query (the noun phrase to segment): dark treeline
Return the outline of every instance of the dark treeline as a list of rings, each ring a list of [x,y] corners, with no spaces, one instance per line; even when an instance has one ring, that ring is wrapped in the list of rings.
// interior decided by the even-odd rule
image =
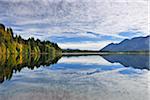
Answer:
[[[0,54],[9,54],[7,55],[12,54],[36,54],[47,53],[51,53],[56,54],[61,53],[61,47],[60,49],[56,43],[53,43],[49,41],[40,41],[39,39],[35,40],[34,38],[29,38],[28,40],[22,39],[20,35],[18,36],[14,36],[13,34],[13,30],[10,28],[4,28],[6,27],[2,24],[0,24]]]
[[[26,67],[27,68],[33,70],[35,68],[39,68],[41,66],[49,66],[53,64],[57,63],[57,61],[62,57],[60,56],[54,56],[53,54],[49,54],[43,55],[44,54],[40,54],[36,55],[8,55],[10,56],[4,55],[0,55],[0,83],[2,83],[6,80],[10,80],[12,78],[13,74],[19,72],[24,68]]]
[[[89,53],[87,52],[93,53],[91,52],[96,53],[100,51],[95,50],[86,50],[74,49],[63,49],[62,52],[65,53],[83,53],[81,52],[85,53]]]

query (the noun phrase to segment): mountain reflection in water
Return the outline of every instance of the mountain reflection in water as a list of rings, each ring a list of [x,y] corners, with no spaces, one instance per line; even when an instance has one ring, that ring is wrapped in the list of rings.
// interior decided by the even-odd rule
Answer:
[[[32,56],[26,55],[12,55],[8,57],[5,55],[0,55],[0,83],[2,83],[6,80],[10,80],[12,78],[13,74],[14,73],[22,71],[20,70],[26,67],[29,69],[34,70],[34,68],[39,68],[41,66],[49,66],[53,64],[56,64],[61,57],[55,57],[51,55],[46,54],[44,55],[30,55]],[[86,61],[83,59],[84,60],[79,62],[82,63],[86,63],[84,62],[89,63],[94,65],[96,63],[103,64],[104,60],[102,62],[99,58],[104,57],[103,58],[108,62],[113,63],[118,63],[124,66],[125,67],[131,67],[139,69],[145,69],[149,70],[150,69],[149,62],[149,55],[101,55],[101,57],[99,56],[96,57],[99,59],[97,59],[93,61],[89,62],[91,59],[87,59],[90,60],[88,61]],[[66,58],[76,57],[78,60],[78,57],[83,57],[81,56],[65,56],[65,58],[68,57]],[[81,67],[81,65],[79,66],[74,66],[77,68]],[[72,62],[75,62],[75,59],[73,59]],[[89,56],[85,56],[82,58],[87,57]],[[72,63],[72,65],[70,67],[74,65]],[[71,59],[68,60],[71,61]]]
[[[97,55],[77,56],[65,56],[59,57],[52,55],[31,55],[33,56],[21,55],[18,56],[14,55],[8,56],[0,55],[0,82],[1,80],[0,89],[0,100],[149,100],[149,92],[148,88],[149,84],[148,76],[150,75],[148,61],[149,63],[149,55],[106,55],[101,56]],[[144,68],[146,70],[140,70]]]
[[[125,67],[131,67],[139,69],[146,69],[150,70],[150,66],[149,61],[150,63],[149,55],[145,55],[141,54],[137,55],[133,54],[135,55],[106,55],[102,56],[104,59],[112,63],[119,63]]]

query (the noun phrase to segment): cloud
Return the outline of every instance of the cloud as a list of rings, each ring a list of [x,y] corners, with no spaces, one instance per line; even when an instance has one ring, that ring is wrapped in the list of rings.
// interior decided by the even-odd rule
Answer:
[[[91,56],[83,57],[85,56],[80,56],[78,57],[68,57],[70,58],[65,57],[61,58],[58,62],[58,63],[73,64],[79,64],[88,65],[92,64],[97,65],[101,65],[108,66],[113,64],[107,61],[103,58],[100,56],[99,57]],[[114,65],[120,65],[118,63],[114,63]]]
[[[138,36],[144,36],[149,35],[150,31],[148,27],[150,23],[148,19],[149,15],[148,14],[148,0],[81,0],[27,0],[0,0],[0,17],[1,17],[0,21],[10,27],[13,27],[15,33],[20,34],[25,38],[28,38],[28,36],[33,36],[37,38],[43,39],[47,39],[47,37],[53,37],[58,38],[64,36],[64,39],[71,38],[83,37],[87,38],[91,37],[93,38],[98,36],[93,34],[89,34],[86,32],[92,32],[98,35],[104,35],[109,37],[118,38],[130,38],[131,34],[138,33]],[[129,35],[125,34],[119,34],[122,33],[130,33]],[[106,40],[107,42],[107,37]]]
[[[91,32],[79,33],[81,32],[66,32],[62,33],[57,35],[58,36],[54,35],[47,36],[46,40],[51,40],[52,42],[63,43],[68,43],[83,42],[94,42],[107,41],[105,40],[110,41],[120,41],[124,39],[123,37],[117,37],[105,35],[95,33]]]
[[[57,27],[61,27],[66,28],[66,26],[72,29],[77,29],[86,30],[90,31],[91,30],[96,33],[105,34],[116,34],[123,31],[128,31],[128,29],[133,29],[131,28],[137,29],[145,33],[147,33],[148,10],[147,8],[148,6],[146,1],[141,0],[139,1],[143,1],[143,3],[134,1],[135,2],[130,2],[126,1],[116,0],[116,2],[112,2],[111,0],[103,1],[99,2],[98,0],[91,1],[91,0],[86,1],[84,0],[82,2],[78,0],[74,0],[71,2],[69,2],[65,0],[39,0],[41,1],[35,0],[29,0],[25,1],[19,0],[14,0],[11,2],[5,1],[1,1],[1,8],[6,9],[1,11],[1,15],[5,15],[9,18],[15,22],[12,24],[23,25],[31,25],[29,24],[36,25],[41,24],[41,26],[47,24],[50,28]]]
[[[87,42],[81,42],[67,43],[61,43],[57,44],[63,49],[72,48],[72,49],[76,49],[80,48],[82,50],[99,50],[106,46],[108,44],[113,43],[117,43],[120,41],[105,41],[95,42],[89,41]]]

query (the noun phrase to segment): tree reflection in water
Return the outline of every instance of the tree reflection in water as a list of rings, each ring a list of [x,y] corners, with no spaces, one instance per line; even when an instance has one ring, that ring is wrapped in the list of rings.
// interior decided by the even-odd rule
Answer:
[[[50,54],[44,54],[38,55],[40,54],[35,55],[36,54],[32,55],[0,55],[0,83],[2,83],[6,80],[10,80],[12,77],[13,73],[20,72],[22,68],[24,68],[26,67],[32,70],[35,68],[39,68],[41,66],[49,66],[53,64],[56,64],[61,57],[61,56]],[[111,63],[119,63],[125,67],[131,67],[139,69],[145,69],[150,70],[149,61],[149,55],[102,55],[100,56]],[[66,57],[70,57],[72,56],[68,56]],[[77,57],[76,55],[75,57]]]
[[[20,72],[22,68],[25,68],[26,67],[32,70],[35,68],[39,68],[41,66],[47,66],[57,63],[57,61],[62,57],[58,56],[49,54],[43,54],[39,55],[39,54],[37,55],[33,54],[35,55],[0,55],[0,83],[2,83],[6,80],[10,80],[12,78],[13,74],[13,73]]]

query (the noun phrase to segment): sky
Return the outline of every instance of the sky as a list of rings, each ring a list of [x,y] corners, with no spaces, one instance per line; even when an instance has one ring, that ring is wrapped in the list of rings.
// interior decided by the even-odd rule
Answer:
[[[147,18],[150,18],[148,4],[149,6],[148,0],[0,0],[0,22],[13,29],[15,34],[20,35],[24,38],[27,39],[30,37],[38,38],[42,40],[48,40],[57,43],[60,47],[64,49],[68,48],[75,49],[79,49],[86,50],[84,49],[93,50],[98,50],[110,43],[118,43],[125,39],[130,39],[134,37],[145,36],[150,35],[150,30],[148,27],[150,24],[150,20]]]

